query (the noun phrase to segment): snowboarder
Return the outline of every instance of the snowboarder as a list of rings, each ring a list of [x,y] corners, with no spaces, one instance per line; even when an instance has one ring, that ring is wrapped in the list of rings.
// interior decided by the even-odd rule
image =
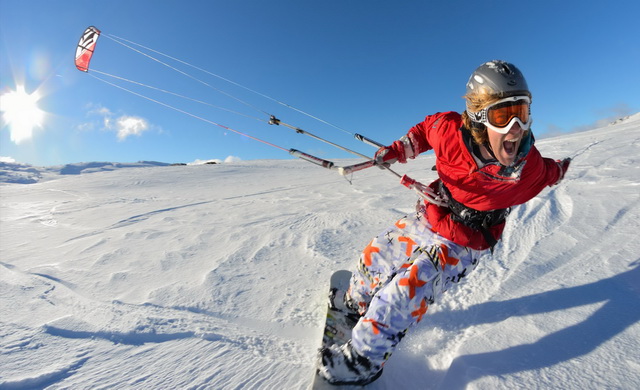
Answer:
[[[490,255],[501,236],[511,206],[526,203],[545,188],[560,183],[570,165],[570,158],[558,161],[542,157],[534,145],[530,107],[532,97],[524,77],[519,69],[511,63],[495,60],[482,65],[473,72],[466,86],[466,110],[461,114],[454,112],[436,113],[410,129],[407,134],[389,146],[378,149],[374,157],[378,165],[404,163],[429,150],[435,150],[438,179],[429,186],[443,202],[419,204],[415,214],[402,218],[371,241],[361,254],[345,300],[345,305],[360,316],[349,342],[321,349],[319,356],[319,374],[330,383],[364,385],[378,378],[384,364],[411,326],[420,321],[426,313],[428,306],[436,302],[447,289],[471,273],[485,255]]]

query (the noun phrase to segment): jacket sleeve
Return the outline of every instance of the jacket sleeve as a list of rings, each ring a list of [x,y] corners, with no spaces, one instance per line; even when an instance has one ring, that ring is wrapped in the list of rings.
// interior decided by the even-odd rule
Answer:
[[[408,159],[413,159],[420,154],[433,149],[429,141],[430,137],[433,138],[434,134],[438,132],[437,130],[442,124],[443,114],[439,113],[438,114],[427,116],[423,122],[417,124],[410,129],[406,135],[402,136],[399,140],[395,141],[387,148],[388,152],[384,160],[395,158],[401,163],[406,163]]]
[[[547,186],[552,186],[559,183],[562,179],[565,173],[565,169],[563,169],[562,162],[554,160],[550,158],[546,158],[542,157],[546,168],[546,172]]]
[[[533,146],[527,158],[527,163],[519,184],[521,190],[515,198],[516,200],[515,204],[519,204],[524,203],[539,194],[544,188],[556,184],[562,177],[563,172],[561,167],[558,162],[550,158],[542,157],[537,148]]]

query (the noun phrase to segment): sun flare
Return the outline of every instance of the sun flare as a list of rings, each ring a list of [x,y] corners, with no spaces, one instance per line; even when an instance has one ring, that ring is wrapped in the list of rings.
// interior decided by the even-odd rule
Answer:
[[[15,91],[10,91],[0,96],[0,111],[2,111],[4,122],[10,127],[11,139],[14,143],[18,144],[23,141],[31,139],[35,127],[42,127],[44,118],[44,112],[37,106],[41,95],[36,91],[30,94],[26,92],[23,85],[17,85]]]

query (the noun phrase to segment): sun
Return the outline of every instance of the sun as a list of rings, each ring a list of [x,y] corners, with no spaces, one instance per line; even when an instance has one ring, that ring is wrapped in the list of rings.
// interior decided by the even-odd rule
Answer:
[[[23,85],[17,85],[16,90],[7,92],[0,96],[0,111],[2,111],[4,121],[10,128],[12,141],[17,144],[32,138],[34,128],[38,127],[42,127],[45,113],[37,106],[41,95],[36,91],[30,94],[26,92]]]

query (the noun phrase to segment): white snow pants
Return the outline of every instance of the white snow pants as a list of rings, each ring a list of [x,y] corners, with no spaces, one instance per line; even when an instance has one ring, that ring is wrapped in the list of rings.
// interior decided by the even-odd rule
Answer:
[[[349,294],[363,316],[353,330],[352,345],[360,354],[368,358],[376,365],[381,365],[387,360],[410,326],[420,321],[426,313],[429,305],[437,301],[440,297],[453,283],[457,283],[471,272],[477,265],[480,257],[490,252],[489,250],[475,250],[455,244],[432,231],[422,209],[415,214],[402,218],[371,241],[361,254],[357,270],[353,273]]]

